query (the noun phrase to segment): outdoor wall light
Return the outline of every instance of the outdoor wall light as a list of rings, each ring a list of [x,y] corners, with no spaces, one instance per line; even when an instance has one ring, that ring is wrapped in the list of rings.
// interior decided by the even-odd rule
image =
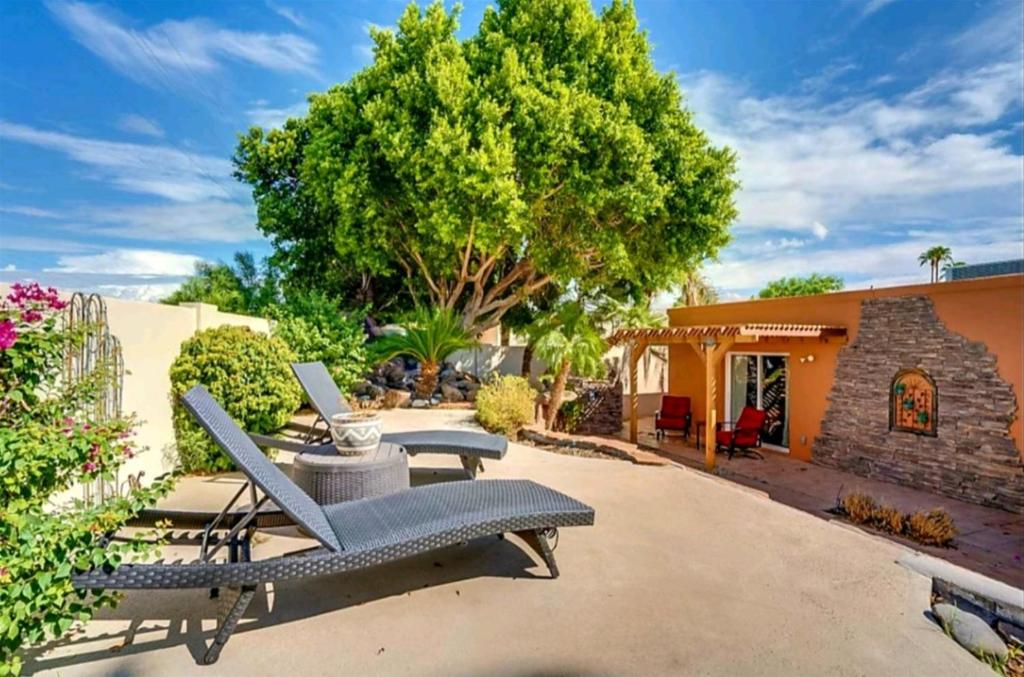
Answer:
[[[810,354],[804,357],[801,357],[799,361],[802,363],[813,363],[815,359],[813,354]]]

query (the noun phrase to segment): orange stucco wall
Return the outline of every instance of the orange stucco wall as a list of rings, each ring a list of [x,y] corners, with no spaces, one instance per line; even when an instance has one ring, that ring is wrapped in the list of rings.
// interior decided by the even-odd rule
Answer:
[[[929,295],[938,315],[948,329],[974,341],[983,342],[996,357],[999,375],[1013,386],[1018,405],[1017,414],[1010,430],[1018,450],[1024,449],[1024,432],[1020,410],[1024,397],[1024,275],[1008,275],[981,279],[834,293],[825,295],[777,299],[745,301],[668,310],[670,326],[683,326],[772,322],[837,325],[847,327],[849,341],[856,337],[860,316],[860,304],[863,299],[911,295]],[[789,378],[790,454],[798,459],[810,460],[813,439],[819,434],[833,380],[840,344],[801,340],[774,340],[735,346],[734,352],[785,353],[789,355]],[[691,347],[671,346],[669,365],[669,393],[691,396],[695,413],[704,411],[704,384],[703,367]],[[724,359],[718,374],[717,416],[722,420],[725,414],[725,363]],[[799,360],[813,354],[813,361]]]

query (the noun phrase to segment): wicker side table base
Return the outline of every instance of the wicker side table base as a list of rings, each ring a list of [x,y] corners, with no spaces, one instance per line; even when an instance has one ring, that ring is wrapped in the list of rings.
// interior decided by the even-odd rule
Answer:
[[[326,445],[316,450],[299,454],[293,459],[292,473],[294,482],[319,504],[324,505],[389,494],[409,488],[409,475],[407,454],[403,446],[382,442],[376,451],[360,456],[342,456],[336,453],[332,445]]]

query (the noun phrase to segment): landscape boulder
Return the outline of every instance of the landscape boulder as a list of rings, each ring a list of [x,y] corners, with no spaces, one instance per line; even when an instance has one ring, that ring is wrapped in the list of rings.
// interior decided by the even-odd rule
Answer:
[[[1008,653],[1007,646],[995,631],[980,617],[950,604],[944,603],[934,604],[933,611],[945,630],[963,647],[979,658],[992,657],[1001,661],[1006,660]]]

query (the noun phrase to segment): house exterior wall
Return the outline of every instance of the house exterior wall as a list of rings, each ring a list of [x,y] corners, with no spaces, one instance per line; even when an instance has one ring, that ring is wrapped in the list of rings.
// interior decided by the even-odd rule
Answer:
[[[670,309],[669,326],[690,326],[763,322],[839,325],[846,327],[850,342],[856,339],[861,315],[861,302],[866,299],[923,295],[931,300],[938,318],[947,329],[971,341],[982,342],[995,357],[998,375],[1013,387],[1018,409],[1009,430],[1019,454],[1024,446],[1024,432],[1020,410],[1024,395],[1024,274],[989,278],[836,293],[813,296],[736,302],[699,307]],[[774,340],[736,347],[735,352],[773,352],[789,354],[790,455],[801,460],[811,460],[812,448],[826,414],[841,344],[801,340]],[[669,361],[669,393],[692,397],[696,412],[704,411],[704,380],[702,364],[689,346],[671,346]],[[718,372],[719,385],[716,405],[720,421],[725,415],[725,364],[724,360]]]

